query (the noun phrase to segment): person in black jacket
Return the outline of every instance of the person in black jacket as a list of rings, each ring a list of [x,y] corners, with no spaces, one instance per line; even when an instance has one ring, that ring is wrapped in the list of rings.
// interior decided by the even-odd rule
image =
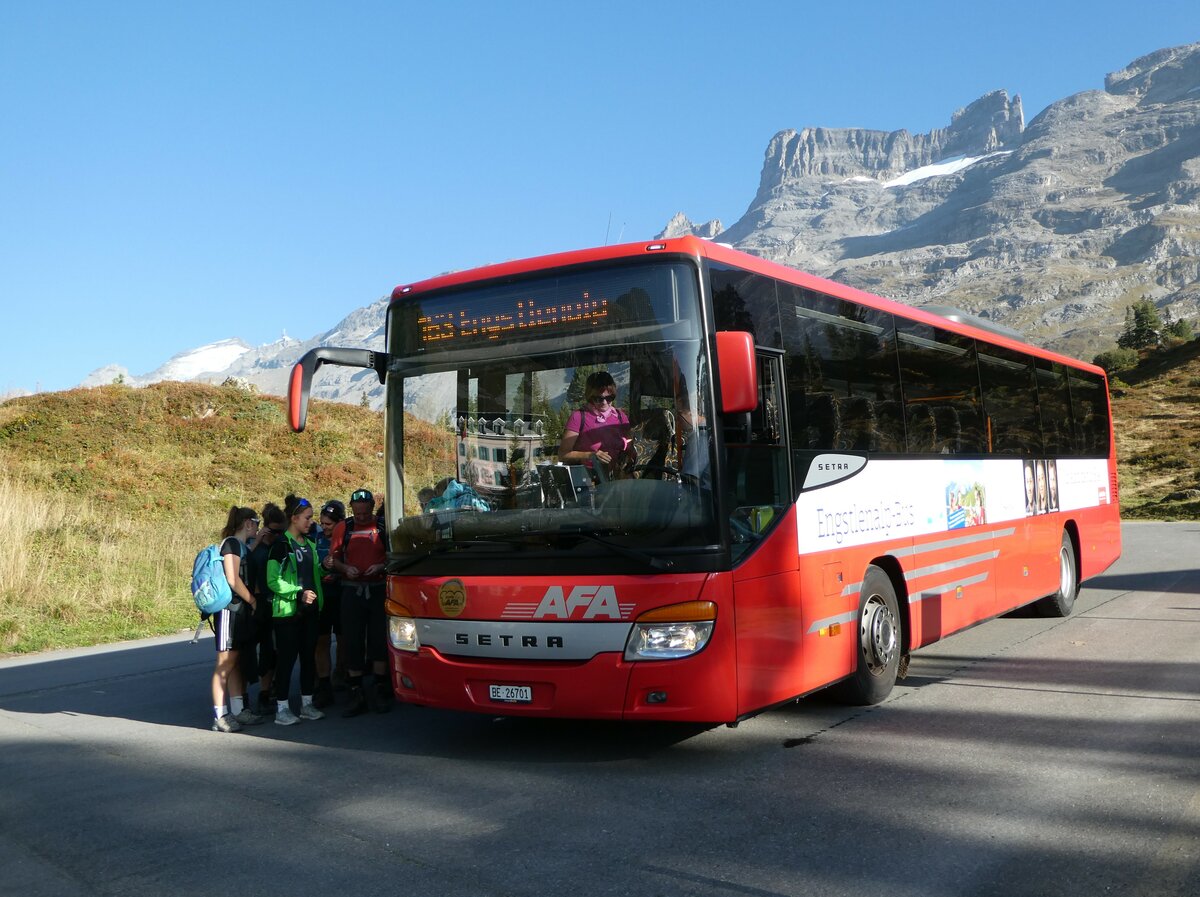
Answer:
[[[256,599],[254,618],[255,643],[252,648],[243,652],[243,675],[247,683],[257,680],[259,684],[258,713],[274,714],[276,710],[273,688],[276,654],[272,624],[272,609],[271,592],[266,582],[267,562],[271,548],[287,529],[287,519],[280,506],[269,502],[262,509],[262,526],[255,539],[248,560],[250,590]]]

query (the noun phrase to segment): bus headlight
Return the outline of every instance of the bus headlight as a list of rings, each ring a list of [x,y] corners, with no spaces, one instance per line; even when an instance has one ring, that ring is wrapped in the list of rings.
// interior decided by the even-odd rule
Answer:
[[[626,644],[624,658],[629,661],[675,659],[689,656],[703,649],[711,636],[715,624],[716,608],[712,602],[693,601],[657,609],[642,615],[635,621]]]
[[[414,618],[399,616],[388,616],[388,631],[390,644],[397,650],[412,652],[417,652],[420,646],[417,628]]]

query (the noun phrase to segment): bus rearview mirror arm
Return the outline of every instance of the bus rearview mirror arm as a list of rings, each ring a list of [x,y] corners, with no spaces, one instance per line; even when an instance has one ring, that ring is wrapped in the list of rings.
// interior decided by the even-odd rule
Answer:
[[[306,353],[293,367],[289,381],[288,398],[289,422],[294,432],[301,432],[305,429],[310,391],[313,374],[324,364],[374,369],[381,384],[385,382],[389,361],[389,354],[365,349],[319,347]]]

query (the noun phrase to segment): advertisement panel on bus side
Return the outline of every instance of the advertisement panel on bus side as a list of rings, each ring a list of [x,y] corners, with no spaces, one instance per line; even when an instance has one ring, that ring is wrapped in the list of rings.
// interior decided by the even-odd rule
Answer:
[[[830,454],[818,456],[810,466],[810,475],[796,504],[799,553],[803,554],[1010,521],[1042,514],[1096,507],[1110,503],[1108,465],[1104,459],[994,459],[864,460],[862,456]],[[828,470],[845,469],[843,478],[830,477]]]

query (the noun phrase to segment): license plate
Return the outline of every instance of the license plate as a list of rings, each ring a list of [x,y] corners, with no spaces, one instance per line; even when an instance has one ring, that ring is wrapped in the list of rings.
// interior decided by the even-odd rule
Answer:
[[[513,703],[528,703],[532,701],[532,688],[528,686],[518,686],[493,684],[488,687],[490,700]]]

